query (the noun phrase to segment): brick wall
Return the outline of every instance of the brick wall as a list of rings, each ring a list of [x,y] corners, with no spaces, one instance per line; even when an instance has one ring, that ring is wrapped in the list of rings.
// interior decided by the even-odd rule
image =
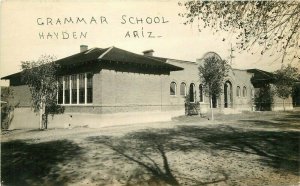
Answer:
[[[102,105],[102,113],[111,112],[123,112],[138,111],[157,110],[161,110],[162,105],[169,105],[169,101],[168,96],[169,86],[167,82],[169,82],[169,75],[144,74],[140,73],[124,72],[117,72],[113,70],[107,70],[103,69],[100,73],[101,78],[99,83],[101,84],[100,88],[101,94],[100,102],[94,102],[94,106]]]
[[[231,80],[233,83],[233,97],[234,109],[242,111],[242,110],[246,110],[251,111],[253,106],[253,97],[252,92],[254,89],[254,88],[251,82],[252,73],[248,73],[246,70],[242,70],[234,69],[230,74]],[[237,95],[237,89],[238,85],[240,88],[240,96]],[[243,91],[244,87],[246,87],[246,93],[244,96]]]
[[[14,105],[18,105],[20,107],[30,107],[31,105],[31,101],[32,99],[29,87],[26,85],[21,85],[17,86],[13,86],[9,87],[13,90],[13,98],[10,100],[9,101]]]
[[[187,93],[189,93],[189,87],[191,83],[195,84],[196,97],[196,101],[200,101],[199,94],[199,86],[201,83],[200,81],[198,67],[199,63],[189,62],[174,60],[168,60],[168,63],[176,65],[184,68],[186,70],[171,72],[170,75],[169,87],[171,82],[175,82],[177,85],[177,95],[171,95],[168,92],[171,105],[177,105],[179,109],[184,104],[185,100],[184,96],[180,96],[180,85],[183,81],[186,85],[187,89]],[[228,77],[225,79],[231,82],[232,88],[232,105],[231,109],[239,111],[246,110],[252,110],[252,98],[251,91],[253,88],[251,81],[252,74],[244,70],[238,70],[234,69],[229,71]],[[210,107],[210,102],[209,97],[204,95],[204,102],[200,103],[202,112],[207,112]],[[224,105],[224,94],[222,94],[218,100],[218,108],[223,111]],[[237,86],[241,87],[241,95],[237,97]],[[246,94],[247,95],[243,96],[243,87],[246,87]]]

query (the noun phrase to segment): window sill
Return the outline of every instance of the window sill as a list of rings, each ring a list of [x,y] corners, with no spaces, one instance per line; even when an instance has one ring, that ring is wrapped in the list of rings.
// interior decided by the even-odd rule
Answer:
[[[64,106],[93,106],[93,104],[91,103],[87,103],[89,104],[59,104],[57,105]]]

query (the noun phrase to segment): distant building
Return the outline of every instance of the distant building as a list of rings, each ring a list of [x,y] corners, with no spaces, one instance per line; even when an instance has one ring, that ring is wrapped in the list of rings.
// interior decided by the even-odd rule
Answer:
[[[185,101],[187,100],[192,103],[199,103],[198,112],[204,113],[209,112],[210,105],[209,98],[205,95],[202,83],[199,79],[198,67],[206,57],[213,55],[220,58],[218,54],[209,52],[195,62],[153,56],[154,50],[144,51],[144,55],[137,54],[114,47],[106,48],[90,48],[82,44],[80,53],[56,61],[62,68],[57,74],[58,84],[57,103],[65,107],[65,114],[55,115],[49,122],[49,127],[67,127],[87,125],[91,127],[129,123],[135,123],[157,121],[167,121],[172,117],[185,114]],[[267,72],[255,69],[245,70],[231,69],[224,83],[223,93],[219,99],[213,97],[213,108],[222,113],[234,113],[243,111],[266,110],[278,110],[282,109],[279,98],[275,98],[275,103],[263,103],[264,107],[255,102],[254,98],[261,88],[272,83],[272,74]],[[31,96],[28,88],[21,80],[21,72],[1,78],[10,80],[10,85],[14,92],[13,102],[18,105],[14,112],[14,117],[11,127],[16,128],[38,128],[38,117],[31,111]],[[286,108],[293,109],[290,98],[286,103]]]

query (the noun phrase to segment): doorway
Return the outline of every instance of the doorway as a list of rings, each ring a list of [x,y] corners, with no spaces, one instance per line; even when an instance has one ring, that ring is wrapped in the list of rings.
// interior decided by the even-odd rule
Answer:
[[[230,81],[226,81],[224,84],[224,108],[232,108],[232,85]]]

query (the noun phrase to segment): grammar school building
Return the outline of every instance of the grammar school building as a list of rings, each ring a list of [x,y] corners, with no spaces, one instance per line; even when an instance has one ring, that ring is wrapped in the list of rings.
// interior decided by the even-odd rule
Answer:
[[[205,58],[212,56],[220,58],[218,54],[211,52],[206,53],[203,57],[193,62],[159,57],[155,57],[153,50],[144,51],[143,54],[136,54],[116,47],[104,48],[89,48],[85,45],[80,45],[80,52],[56,61],[61,67],[57,75],[58,88],[57,103],[64,107],[64,113],[50,116],[48,128],[62,128],[79,126],[100,127],[111,125],[160,121],[168,121],[173,117],[186,114],[186,108],[187,102],[198,106],[195,114],[207,114],[212,106],[216,113],[239,113],[243,111],[270,110],[283,110],[282,100],[273,95],[273,103],[255,102],[255,95],[261,94],[260,90],[266,87],[272,88],[272,74],[258,69],[241,70],[237,69],[230,69],[229,73],[224,82],[222,95],[218,98],[213,96],[211,105],[208,97],[204,92],[203,85],[199,78],[198,66],[202,64]],[[21,72],[1,78],[9,81],[14,93],[12,103],[16,106],[14,110],[14,117],[11,124],[11,128],[39,128],[38,115],[31,110],[31,95],[28,87],[21,80]],[[290,97],[285,103],[285,109],[293,109],[292,101]]]

